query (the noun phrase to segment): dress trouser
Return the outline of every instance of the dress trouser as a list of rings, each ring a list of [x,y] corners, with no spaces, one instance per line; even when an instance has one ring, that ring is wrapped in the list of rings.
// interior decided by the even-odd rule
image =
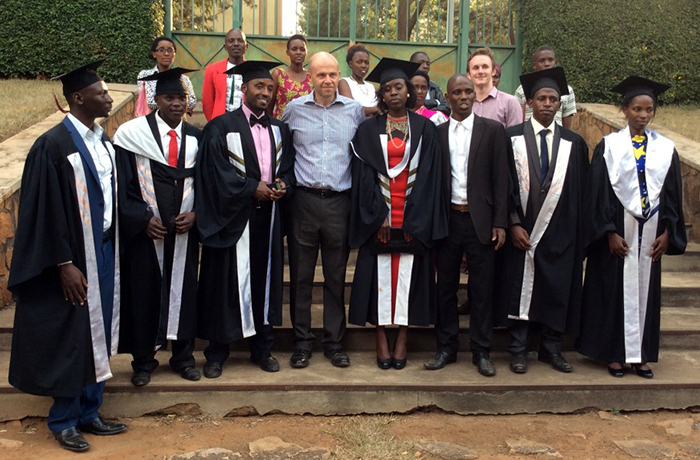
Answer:
[[[346,268],[349,253],[348,234],[350,207],[350,192],[334,193],[324,196],[297,189],[292,198],[288,239],[290,274],[290,314],[295,334],[295,348],[309,350],[313,348],[315,337],[311,330],[311,312],[313,281],[320,246],[324,280],[323,289],[323,333],[322,344],[326,350],[341,348],[346,326],[346,314],[344,297]]]
[[[249,222],[250,236],[251,299],[254,324],[256,334],[249,338],[249,346],[252,360],[257,361],[264,359],[271,355],[271,351],[274,344],[273,326],[265,323],[266,282],[270,255],[270,230],[272,215],[272,202],[260,202],[252,211]],[[230,353],[230,344],[211,341],[204,352],[207,361],[223,363],[228,357]]]
[[[178,372],[185,368],[195,366],[195,361],[193,354],[195,343],[195,339],[186,339],[184,340],[170,340],[170,346],[172,351],[172,355],[169,361],[170,366],[173,370]],[[156,351],[152,353],[141,357],[134,356],[131,364],[134,372],[142,372],[151,373],[159,366],[159,361],[155,359]]]
[[[103,400],[104,381],[83,387],[81,396],[75,397],[54,397],[54,402],[49,412],[47,423],[50,430],[55,433],[59,433],[64,430],[82,424],[87,424],[99,416],[98,412]],[[114,264],[114,248],[112,240],[109,238],[96,248],[97,256],[98,278],[101,296],[102,310],[108,351],[111,346],[111,324],[112,320],[115,273]]]
[[[495,254],[494,245],[481,243],[476,233],[470,213],[451,210],[448,237],[440,241],[437,246],[437,281],[438,301],[436,331],[437,349],[451,354],[457,353],[459,346],[459,317],[457,309],[458,300],[457,295],[461,271],[462,255],[466,252],[469,265],[470,300],[471,304],[470,319],[470,345],[472,353],[490,353],[493,322],[493,314],[492,307]]]
[[[511,336],[511,341],[506,350],[512,354],[521,354],[526,352],[529,339],[530,331],[532,327],[539,326],[541,336],[539,352],[542,356],[549,356],[553,354],[561,354],[562,348],[562,334],[543,324],[538,324],[527,321],[509,320],[508,330]]]

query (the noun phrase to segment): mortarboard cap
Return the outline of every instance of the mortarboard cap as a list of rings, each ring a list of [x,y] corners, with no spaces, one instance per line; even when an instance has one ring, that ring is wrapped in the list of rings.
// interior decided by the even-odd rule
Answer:
[[[532,99],[537,91],[543,88],[554,88],[561,96],[569,94],[565,73],[563,67],[554,67],[521,75],[520,79],[526,99]]]
[[[623,95],[623,99],[626,100],[642,94],[651,96],[655,100],[670,87],[669,85],[661,84],[645,78],[637,76],[630,76],[613,88],[612,91]]]
[[[86,64],[73,70],[51,78],[52,81],[61,80],[63,87],[63,94],[66,96],[76,91],[78,91],[101,80],[100,76],[96,73],[96,69],[101,66],[105,59],[101,59],[96,61]]]
[[[282,64],[278,62],[268,61],[251,61],[249,60],[237,65],[224,73],[231,75],[237,74],[242,76],[244,84],[252,80],[262,78],[267,78],[272,79],[270,70]]]
[[[157,81],[155,95],[172,94],[186,94],[187,92],[182,83],[181,76],[186,73],[192,72],[195,70],[177,67],[161,72],[157,72],[151,75],[138,79],[141,81]]]
[[[382,58],[366,78],[367,81],[383,84],[391,80],[399,78],[409,81],[410,79],[420,66],[420,64],[418,63],[389,58]]]

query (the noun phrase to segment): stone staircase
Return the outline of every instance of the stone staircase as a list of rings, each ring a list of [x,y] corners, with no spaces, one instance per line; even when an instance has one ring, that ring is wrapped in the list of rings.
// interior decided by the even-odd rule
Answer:
[[[622,379],[611,378],[603,366],[574,353],[572,339],[566,342],[566,355],[576,370],[570,374],[561,374],[530,356],[530,371],[522,376],[508,371],[508,355],[502,351],[507,343],[507,331],[495,329],[493,357],[498,373],[492,379],[480,376],[470,361],[468,350],[468,316],[460,316],[460,340],[463,345],[456,364],[434,372],[425,371],[422,365],[435,351],[433,328],[412,328],[409,333],[409,360],[406,369],[382,371],[375,364],[373,327],[348,326],[345,343],[353,364],[347,369],[334,368],[323,356],[319,346],[315,350],[309,368],[292,370],[287,363],[293,347],[293,333],[286,303],[283,327],[276,328],[274,354],[281,363],[281,372],[271,374],[263,372],[249,361],[245,342],[236,344],[220,379],[186,382],[167,367],[168,351],[157,354],[162,364],[148,386],[137,389],[130,384],[130,356],[121,355],[112,360],[114,376],[107,384],[104,411],[110,417],[131,417],[152,413],[167,413],[189,404],[197,404],[202,412],[216,416],[276,413],[305,414],[341,414],[407,412],[419,409],[436,408],[461,414],[566,413],[592,408],[627,410],[680,409],[700,406],[700,245],[691,244],[684,256],[665,257],[663,261],[662,292],[661,351],[660,362],[654,365],[655,379],[646,381],[630,373]],[[46,415],[51,400],[19,393],[3,378],[0,387],[0,420]],[[8,370],[14,307],[0,311],[0,375],[6,376]],[[322,273],[319,258],[313,292],[313,328],[320,338],[322,314]],[[352,251],[346,278],[346,303],[349,296],[356,254]],[[205,364],[201,351],[205,344],[199,340],[196,355],[198,368]],[[288,274],[285,270],[285,292],[288,297]]]

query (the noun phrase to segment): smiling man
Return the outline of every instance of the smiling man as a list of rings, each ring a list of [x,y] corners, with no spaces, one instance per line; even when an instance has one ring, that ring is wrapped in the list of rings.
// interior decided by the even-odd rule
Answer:
[[[8,286],[15,296],[16,307],[9,375],[9,383],[25,393],[54,397],[47,423],[62,448],[79,452],[90,448],[82,433],[110,435],[126,431],[126,425],[105,422],[97,412],[102,403],[105,381],[112,377],[109,358],[117,353],[119,328],[119,244],[117,232],[114,150],[107,136],[94,119],[109,115],[113,102],[106,85],[95,71],[105,60],[99,60],[59,76],[70,111],[62,122],[38,138],[27,155],[22,180],[18,222]]]
[[[120,211],[124,259],[122,266],[122,320],[120,353],[132,353],[133,385],[142,386],[149,384],[151,374],[159,364],[155,357],[156,351],[170,342],[172,349],[170,367],[184,379],[193,381],[201,379],[193,355],[196,328],[197,270],[199,251],[199,241],[194,223],[194,173],[201,130],[182,120],[187,104],[187,87],[182,77],[190,69],[174,68],[143,78],[148,81],[155,81],[155,99],[158,111],[133,119],[120,126],[114,136],[120,185]]]
[[[225,35],[224,48],[228,54],[228,58],[211,64],[206,67],[202,91],[202,106],[205,117],[209,121],[218,116],[235,110],[241,106],[243,94],[241,90],[242,79],[240,74],[226,73],[227,71],[244,62],[248,44],[245,34],[239,29],[232,29]]]
[[[280,63],[261,61],[248,61],[228,71],[242,77],[242,90],[245,96],[243,107],[209,122],[204,130],[196,171],[196,205],[197,225],[203,245],[198,296],[199,312],[198,321],[199,337],[210,341],[204,352],[206,359],[204,374],[206,378],[218,378],[222,373],[223,364],[229,356],[230,342],[250,337],[250,360],[266,372],[279,371],[279,364],[271,354],[273,343],[272,325],[282,325],[283,226],[279,200],[285,197],[287,188],[294,185],[294,149],[288,127],[265,112],[271,101],[274,86],[270,70]]]
[[[560,97],[568,92],[563,68],[556,67],[520,76],[522,84],[534,117],[522,124],[508,129],[508,159],[513,192],[509,205],[509,241],[504,250],[503,270],[498,279],[498,305],[503,309],[495,316],[499,325],[507,325],[512,338],[508,350],[511,354],[510,370],[516,373],[525,373],[528,369],[526,353],[531,325],[538,325],[541,335],[538,360],[551,364],[553,368],[561,372],[571,372],[572,368],[562,355],[562,334],[568,332],[577,336],[580,319],[583,259],[582,218],[582,204],[588,165],[588,147],[580,136],[558,125],[553,119],[560,106]]]
[[[506,128],[522,123],[523,119],[522,109],[517,99],[513,96],[498,90],[494,84],[495,60],[490,48],[479,48],[470,56],[467,66],[468,74],[474,85],[476,96],[474,111],[476,115],[498,121]]]
[[[438,302],[436,329],[437,354],[424,365],[426,369],[435,370],[455,361],[459,345],[459,321],[457,302],[462,254],[466,252],[469,260],[471,293],[470,342],[473,362],[483,376],[494,376],[496,371],[490,357],[492,326],[492,306],[495,253],[504,245],[507,222],[507,191],[506,139],[503,125],[472,113],[476,95],[474,85],[466,75],[459,74],[450,78],[447,87],[447,99],[452,108],[450,120],[437,127],[443,154],[443,183],[446,189],[445,198],[450,209],[449,216],[448,237],[437,243],[437,280]]]
[[[296,99],[289,104],[282,117],[292,133],[296,156],[294,171],[298,183],[291,201],[291,219],[288,236],[291,289],[290,296],[291,317],[295,333],[295,350],[290,359],[291,366],[297,368],[308,367],[315,338],[311,330],[311,307],[314,276],[319,249],[321,249],[324,278],[323,318],[324,326],[323,338],[324,354],[334,366],[347,367],[351,362],[341,347],[346,325],[345,303],[344,299],[346,266],[349,254],[348,233],[350,210],[351,164],[350,143],[358,127],[365,119],[365,112],[358,102],[338,94],[340,75],[337,59],[327,52],[318,52],[311,57],[309,71],[314,89],[310,94]]]

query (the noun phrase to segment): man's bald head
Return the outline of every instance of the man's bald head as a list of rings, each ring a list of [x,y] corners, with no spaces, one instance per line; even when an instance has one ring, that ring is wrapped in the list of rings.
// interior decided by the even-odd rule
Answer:
[[[314,89],[314,95],[317,102],[326,105],[330,104],[335,98],[340,77],[339,66],[337,59],[332,54],[325,52],[317,52],[311,58],[309,62],[309,73]]]
[[[454,89],[454,86],[459,82],[466,80],[467,87],[468,85],[473,91],[474,87],[473,83],[466,74],[455,74],[448,80],[447,87],[447,93],[451,92],[451,88]]]

